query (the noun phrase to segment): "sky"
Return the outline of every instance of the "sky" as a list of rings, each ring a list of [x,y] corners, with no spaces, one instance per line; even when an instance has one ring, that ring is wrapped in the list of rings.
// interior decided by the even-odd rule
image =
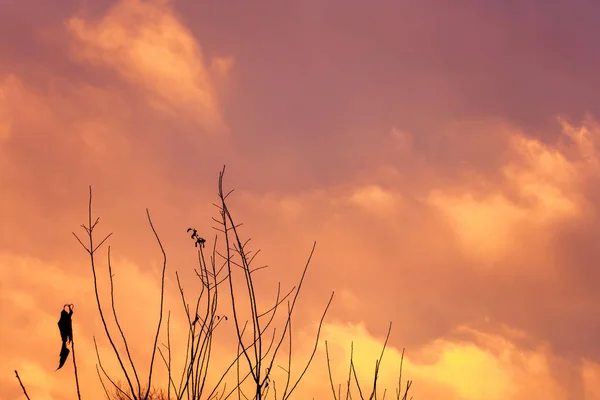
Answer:
[[[412,379],[414,399],[481,400],[509,399],[600,400],[600,293],[597,289],[600,227],[600,100],[599,2],[591,0],[464,1],[424,0],[303,0],[299,1],[107,0],[0,0],[0,371],[0,399],[13,400],[24,398],[13,371],[17,369],[32,399],[76,399],[71,362],[56,372],[61,339],[56,325],[63,303],[75,303],[74,326],[83,397],[102,399],[95,366],[94,335],[107,366],[116,367],[96,309],[90,261],[73,236],[87,219],[88,186],[92,184],[99,235],[110,234],[117,306],[137,360],[147,366],[156,322],[162,258],[145,216],[148,208],[168,255],[165,307],[173,312],[172,333],[185,336],[175,270],[192,293],[196,252],[185,229],[195,226],[212,247],[218,172],[226,164],[225,187],[235,189],[229,204],[245,238],[262,251],[255,262],[270,265],[257,276],[259,297],[266,303],[275,297],[278,282],[289,289],[298,279],[313,243],[317,243],[294,322],[299,363],[308,356],[322,311],[332,291],[336,294],[327,316],[313,367],[298,391],[298,398],[331,399],[323,341],[329,341],[335,383],[344,383],[351,341],[360,377],[367,383],[392,320],[393,326],[384,359],[380,384],[393,394],[402,348],[406,348],[403,379]],[[104,305],[107,300],[106,246],[98,254]],[[215,349],[225,355],[232,351],[223,341]],[[157,377],[166,382],[161,360]]]

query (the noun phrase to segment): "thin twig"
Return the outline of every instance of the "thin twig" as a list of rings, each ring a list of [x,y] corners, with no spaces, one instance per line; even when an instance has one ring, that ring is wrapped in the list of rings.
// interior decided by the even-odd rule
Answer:
[[[325,317],[332,302],[334,297],[334,291],[332,293],[319,322],[317,333],[313,350],[302,372],[290,390],[287,394],[287,397],[285,391],[283,398],[284,400],[289,398],[295,389],[306,373],[313,359],[316,352],[320,335],[324,321]]]
[[[15,372],[16,378],[17,378],[25,396],[28,399],[26,400],[30,400],[29,396],[28,395],[25,387],[21,380],[17,371],[18,370],[13,371]]]
[[[97,374],[106,396],[107,400],[110,400],[110,397],[107,389],[105,385],[99,370],[98,364],[96,364],[96,368]]]
[[[88,226],[82,225],[88,236],[89,240],[89,247],[85,246],[75,233],[73,234],[89,255],[93,276],[94,290],[98,309],[105,332],[111,346],[126,380],[132,394],[135,392],[130,377],[109,331],[101,304],[99,294],[95,262],[95,253],[100,247],[112,234],[107,235],[97,246],[94,246],[93,235],[93,231],[99,221],[99,217],[92,225],[92,188],[90,185],[89,190],[88,217]]]
[[[170,400],[171,396],[170,396],[172,377],[171,361],[172,361],[171,347],[170,334],[170,311],[168,312],[167,323],[167,337],[168,359],[168,363],[167,367],[168,377],[167,396],[167,400]]]
[[[160,248],[163,258],[163,262],[161,282],[160,309],[159,321],[158,321],[156,334],[154,342],[152,354],[150,362],[149,372],[148,379],[148,387],[145,395],[143,400],[147,400],[150,392],[151,388],[153,369],[160,330],[162,322],[163,316],[164,298],[165,276],[166,267],[167,263],[167,258],[165,250],[154,226],[151,219],[150,214],[148,209],[146,209],[147,217],[151,228],[157,242]]]
[[[138,393],[141,393],[141,386],[137,370],[133,361],[129,347],[128,342],[120,324],[116,310],[114,291],[114,285],[112,269],[111,256],[111,248],[112,247],[108,246],[107,260],[109,277],[111,306],[115,322],[124,344],[125,349],[130,365],[131,365],[136,382],[137,383]]]
[[[373,389],[369,399],[370,400],[376,399],[377,395],[377,381],[379,374],[380,367],[383,356],[390,336],[392,327],[392,322],[390,322],[386,337],[380,355],[379,359],[376,361],[376,365],[374,374]]]
[[[80,389],[80,388],[77,369],[76,358],[74,342],[73,337],[71,339],[71,347],[73,355],[72,357],[73,361],[74,368],[74,372],[76,384],[77,394],[79,400],[81,400]]]
[[[334,400],[338,400],[333,382],[332,374],[331,369],[331,363],[329,354],[328,343],[329,342],[325,341],[325,347],[326,357],[328,372],[329,380]]]

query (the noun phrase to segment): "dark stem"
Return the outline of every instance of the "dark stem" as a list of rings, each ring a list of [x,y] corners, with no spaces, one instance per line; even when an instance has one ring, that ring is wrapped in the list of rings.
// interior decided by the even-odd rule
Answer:
[[[30,398],[27,393],[26,390],[26,389],[21,380],[17,371],[16,369],[15,372],[16,378],[17,378],[25,396],[28,400],[30,400]]]
[[[75,349],[73,337],[71,340],[71,346],[73,354],[72,360],[73,359],[74,370],[77,392],[78,399],[81,400],[80,389],[78,377]]]

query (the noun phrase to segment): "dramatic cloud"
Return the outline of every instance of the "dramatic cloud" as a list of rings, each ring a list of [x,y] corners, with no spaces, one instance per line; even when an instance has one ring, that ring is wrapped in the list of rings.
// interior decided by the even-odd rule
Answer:
[[[270,267],[256,272],[260,306],[274,300],[279,280],[286,289],[296,284],[314,240],[318,242],[294,320],[294,358],[299,364],[310,356],[319,319],[332,290],[336,292],[312,366],[297,393],[298,398],[332,398],[323,341],[329,346],[334,387],[345,385],[352,341],[358,380],[368,386],[390,322],[394,325],[383,359],[379,387],[393,398],[402,351],[405,347],[403,379],[412,379],[415,399],[600,399],[600,319],[598,290],[600,170],[600,110],[594,100],[600,56],[596,45],[598,12],[588,2],[551,2],[543,11],[526,5],[500,6],[475,2],[458,8],[437,0],[415,4],[340,2],[289,4],[205,4],[189,1],[105,0],[80,6],[32,1],[0,5],[0,34],[11,39],[0,43],[0,341],[0,397],[10,400],[23,397],[13,372],[17,368],[33,400],[76,398],[70,363],[56,373],[60,343],[56,324],[62,304],[73,303],[78,366],[84,398],[103,392],[96,374],[95,336],[105,369],[119,371],[97,312],[89,259],[72,234],[87,218],[88,186],[92,184],[98,237],[115,232],[109,240],[115,284],[116,305],[133,354],[146,378],[160,291],[161,253],[144,214],[147,206],[168,254],[165,305],[171,313],[171,334],[185,342],[186,324],[174,271],[179,271],[187,295],[198,289],[195,250],[185,229],[195,226],[213,247],[217,172],[227,163],[225,185],[236,189],[230,200],[231,211],[254,249],[262,249],[255,262]],[[215,375],[235,354],[230,320],[215,345]],[[102,303],[108,307],[107,247],[97,254]],[[165,384],[167,375],[159,357],[156,383]],[[174,363],[181,365],[183,354],[175,344]]]
[[[210,65],[205,65],[200,47],[189,31],[172,12],[170,6],[136,0],[127,0],[117,4],[99,21],[88,22],[81,18],[71,18],[67,24],[68,30],[76,39],[71,53],[75,59],[112,70],[141,91],[144,99],[156,110],[167,113],[173,118],[181,118],[182,114],[211,132],[217,129],[223,129],[222,122],[210,76]],[[225,59],[214,59],[211,66],[219,74],[226,73],[229,68],[230,61]]]

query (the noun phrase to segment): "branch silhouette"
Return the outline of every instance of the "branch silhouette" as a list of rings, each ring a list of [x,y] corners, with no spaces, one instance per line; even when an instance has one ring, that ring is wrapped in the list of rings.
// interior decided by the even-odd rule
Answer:
[[[147,376],[143,384],[139,369],[131,352],[130,344],[120,322],[115,301],[111,246],[107,250],[107,270],[112,318],[122,342],[122,351],[117,345],[113,332],[108,327],[107,315],[101,302],[98,281],[98,262],[96,253],[112,235],[111,233],[96,241],[96,231],[100,218],[92,219],[92,187],[89,187],[88,222],[82,226],[87,236],[86,244],[74,233],[75,237],[86,252],[91,266],[96,304],[104,331],[120,369],[121,379],[115,379],[104,368],[95,335],[93,339],[97,360],[96,371],[108,400],[202,400],[223,400],[234,396],[238,399],[265,400],[269,398],[287,400],[296,392],[312,363],[318,348],[322,330],[335,294],[331,293],[320,316],[312,348],[306,359],[299,365],[294,351],[293,319],[316,248],[315,241],[295,285],[284,291],[279,282],[274,296],[265,307],[256,288],[257,274],[268,266],[255,266],[254,261],[261,250],[253,251],[249,247],[250,239],[242,239],[242,224],[237,223],[228,205],[234,190],[226,191],[224,187],[225,166],[218,174],[218,200],[214,205],[218,211],[218,217],[214,218],[216,234],[212,243],[212,248],[206,249],[206,235],[192,226],[186,231],[193,242],[198,264],[193,270],[199,283],[199,290],[190,296],[189,289],[185,288],[179,271],[173,271],[183,309],[186,340],[173,338],[171,310],[165,308],[165,285],[167,269],[167,254],[148,210],[146,216],[155,241],[160,251],[162,262],[158,315]],[[353,356],[354,344],[352,342],[345,399],[352,399],[351,391],[356,390],[360,399],[377,400],[381,363],[391,332],[391,322],[382,350],[375,362],[371,393],[363,391],[356,372]],[[213,373],[214,357],[213,346],[221,329],[230,329],[234,335],[235,353],[222,369]],[[68,356],[67,342],[71,344],[75,364],[71,318],[72,306],[59,324],[62,340],[60,369]],[[329,382],[334,400],[342,400],[341,384],[336,391],[333,381],[328,344],[325,340]],[[167,373],[165,385],[157,385],[154,381],[157,352]],[[403,351],[396,399],[406,400],[412,382],[408,380],[405,390],[401,390]],[[185,344],[184,360],[173,357],[171,344]],[[273,370],[276,365],[285,375],[284,382],[277,384]],[[166,330],[166,343],[159,343],[163,330]],[[166,329],[162,321],[166,312]],[[62,348],[67,348],[63,361]]]

